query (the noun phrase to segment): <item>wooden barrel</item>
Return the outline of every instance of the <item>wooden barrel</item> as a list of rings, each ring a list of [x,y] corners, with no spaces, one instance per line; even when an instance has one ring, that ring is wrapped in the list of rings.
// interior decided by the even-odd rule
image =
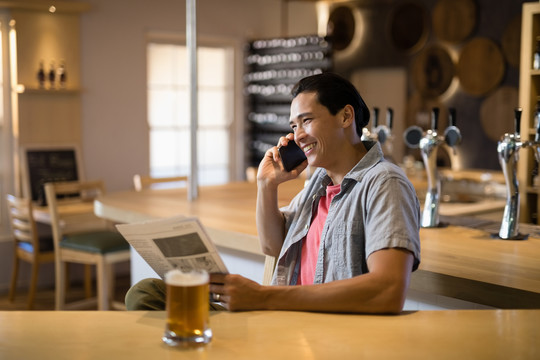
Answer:
[[[406,1],[399,4],[392,8],[389,18],[389,22],[388,31],[391,43],[395,48],[401,52],[409,53],[413,53],[419,50],[425,43],[428,37],[429,21],[429,17],[428,12],[424,5],[416,1]]]
[[[434,7],[432,15],[432,26],[434,34],[441,40],[453,43],[458,43],[463,41],[472,34],[476,26],[478,14],[476,4],[474,0],[439,0]]]
[[[355,33],[355,19],[351,8],[347,6],[338,6],[331,11],[328,22],[327,27],[328,34],[334,50],[344,50],[350,45]]]
[[[508,23],[506,27],[501,40],[501,44],[504,55],[507,61],[510,65],[514,67],[519,68],[520,64],[520,56],[521,34],[521,15],[517,15]]]
[[[412,67],[412,79],[417,89],[423,96],[431,98],[437,97],[444,93],[449,88],[455,73],[455,69],[454,64],[448,52],[442,46],[434,44],[427,47],[413,60]]]
[[[482,103],[480,109],[480,118],[483,130],[490,139],[497,141],[506,133],[514,133],[514,110],[518,105],[518,88],[507,86],[502,86],[489,95]]]
[[[478,96],[484,95],[497,87],[504,77],[505,69],[505,63],[503,55],[497,44],[488,38],[480,37],[476,37],[471,40],[462,48],[457,66],[457,75],[460,81],[460,84],[463,90],[471,95]]]

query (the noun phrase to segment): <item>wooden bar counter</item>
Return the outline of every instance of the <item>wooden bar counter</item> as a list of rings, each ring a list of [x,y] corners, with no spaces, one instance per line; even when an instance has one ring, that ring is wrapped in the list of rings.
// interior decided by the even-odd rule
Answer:
[[[488,232],[460,226],[448,226],[439,228],[421,229],[421,264],[419,270],[414,273],[411,282],[411,289],[460,299],[499,308],[540,308],[540,238],[533,236],[524,241],[514,241],[493,239]],[[216,245],[261,255],[258,242],[255,221],[256,183],[240,182],[217,186],[200,187],[199,198],[192,202],[187,201],[186,189],[148,190],[140,192],[129,191],[109,194],[95,201],[95,211],[97,215],[117,222],[128,223],[147,219],[169,217],[176,215],[197,216],[207,228]],[[303,186],[303,181],[298,180],[283,183],[279,189],[279,205],[286,205]]]
[[[131,359],[217,359],[221,360],[236,359],[423,359],[539,359],[540,310],[454,310],[408,312],[395,316],[353,315],[265,311],[232,313],[228,312],[211,313],[210,323],[213,333],[213,341],[205,347],[197,349],[185,349],[169,348],[161,342],[165,321],[165,312],[33,311],[0,311],[0,359]]]

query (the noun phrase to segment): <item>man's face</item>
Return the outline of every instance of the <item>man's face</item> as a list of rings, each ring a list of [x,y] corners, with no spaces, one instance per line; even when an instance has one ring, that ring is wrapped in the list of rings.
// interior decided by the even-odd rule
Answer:
[[[344,140],[344,134],[342,125],[343,109],[339,111],[336,115],[332,115],[327,108],[319,103],[317,99],[317,94],[313,92],[305,92],[296,96],[291,103],[290,124],[295,136],[295,141],[304,151],[308,159],[308,163],[312,166],[330,169],[337,159],[340,153],[339,146]]]

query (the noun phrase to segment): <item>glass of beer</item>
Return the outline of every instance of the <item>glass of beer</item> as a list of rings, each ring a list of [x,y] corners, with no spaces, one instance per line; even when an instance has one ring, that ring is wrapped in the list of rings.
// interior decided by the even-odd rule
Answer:
[[[212,332],[209,326],[209,274],[203,271],[194,271],[187,273],[175,269],[165,273],[166,293],[166,311],[167,315],[166,328],[162,340],[166,345],[187,347],[191,346],[202,345],[210,342],[212,338]]]

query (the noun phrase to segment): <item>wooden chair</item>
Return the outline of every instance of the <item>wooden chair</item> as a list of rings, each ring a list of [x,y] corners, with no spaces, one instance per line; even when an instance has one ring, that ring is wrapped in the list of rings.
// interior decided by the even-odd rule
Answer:
[[[49,228],[44,231],[38,232],[38,227],[34,219],[32,212],[32,204],[30,199],[20,198],[8,194],[6,198],[12,233],[14,240],[14,256],[13,269],[8,301],[13,302],[15,297],[20,259],[31,264],[31,279],[29,287],[28,302],[27,309],[33,309],[40,265],[46,263],[50,263],[54,262],[54,249],[52,236]]]
[[[275,257],[266,255],[265,258],[265,262],[263,276],[262,285],[271,285],[272,280],[275,269],[277,258]]]
[[[246,180],[253,183],[257,181],[257,176],[258,168],[253,166],[246,168]]]
[[[58,311],[67,308],[85,307],[90,304],[89,298],[69,305],[65,303],[65,294],[66,276],[64,264],[69,263],[91,264],[96,266],[97,286],[97,299],[90,299],[93,303],[97,300],[98,310],[107,310],[111,307],[125,310],[125,304],[113,301],[113,287],[114,283],[113,264],[130,260],[129,245],[119,233],[111,228],[110,224],[92,214],[80,214],[72,210],[84,202],[93,201],[96,197],[105,192],[103,181],[75,182],[55,182],[45,184],[45,193],[50,213],[52,230],[56,256],[55,262],[56,276],[55,307]]]
[[[182,182],[187,183],[188,179],[188,176],[184,176],[162,177],[155,177],[147,176],[136,174],[133,178],[134,186],[136,191],[141,191],[148,188],[152,187],[152,185],[157,184],[173,183],[178,182]]]

